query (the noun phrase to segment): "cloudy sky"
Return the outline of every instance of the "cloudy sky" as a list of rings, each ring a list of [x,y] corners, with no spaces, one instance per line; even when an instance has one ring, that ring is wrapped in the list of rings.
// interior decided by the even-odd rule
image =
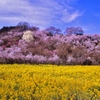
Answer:
[[[20,22],[27,22],[31,25],[40,27],[40,29],[42,29],[46,28],[50,26],[54,26],[57,28],[61,28],[59,29],[64,30],[68,27],[82,27],[85,32],[85,33],[90,34],[100,34],[100,0],[0,0],[0,28],[2,28],[4,26],[10,26],[17,25],[19,21]]]

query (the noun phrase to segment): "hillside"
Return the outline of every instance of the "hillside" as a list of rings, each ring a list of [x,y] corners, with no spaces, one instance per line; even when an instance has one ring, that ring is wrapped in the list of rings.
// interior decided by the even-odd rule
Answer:
[[[53,34],[46,30],[40,30],[35,27],[28,29],[24,30],[23,31],[21,27],[8,27],[10,28],[5,27],[5,28],[0,30],[0,63],[11,63],[9,64],[16,63],[24,63],[37,64],[42,63],[47,64],[47,63],[51,64],[55,64],[74,65],[78,65],[76,64],[85,65],[100,65],[100,35],[91,35],[93,36],[88,35],[84,35],[70,34],[71,35],[59,33]]]

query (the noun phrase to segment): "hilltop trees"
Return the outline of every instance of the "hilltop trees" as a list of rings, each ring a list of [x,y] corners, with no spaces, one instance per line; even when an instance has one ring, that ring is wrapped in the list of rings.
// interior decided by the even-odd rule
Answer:
[[[20,22],[17,24],[18,25],[16,26],[21,28],[21,31],[28,30],[30,27],[29,23],[25,22]]]
[[[15,28],[15,26],[9,26],[11,27],[4,26],[4,27],[0,29],[0,33],[5,32],[11,31],[10,30]]]
[[[50,27],[45,30],[46,31],[49,33],[46,35],[51,36],[52,36],[56,34],[61,34],[61,30],[57,28],[56,28],[53,26]]]
[[[75,34],[76,35],[83,35],[84,32],[81,27],[69,27],[71,28],[67,28],[65,31],[65,33],[67,33],[69,35]]]

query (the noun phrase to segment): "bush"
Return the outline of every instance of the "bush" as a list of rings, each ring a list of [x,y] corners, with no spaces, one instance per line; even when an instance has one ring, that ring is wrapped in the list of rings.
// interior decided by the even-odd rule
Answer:
[[[92,61],[88,59],[86,59],[83,61],[83,65],[92,65]]]

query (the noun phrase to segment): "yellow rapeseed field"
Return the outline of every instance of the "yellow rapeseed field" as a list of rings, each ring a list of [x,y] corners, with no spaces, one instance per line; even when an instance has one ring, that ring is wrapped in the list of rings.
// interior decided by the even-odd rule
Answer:
[[[9,64],[7,65],[0,65],[0,100],[100,100],[100,70],[99,66],[66,66],[48,65],[35,65],[15,64],[11,65]]]

